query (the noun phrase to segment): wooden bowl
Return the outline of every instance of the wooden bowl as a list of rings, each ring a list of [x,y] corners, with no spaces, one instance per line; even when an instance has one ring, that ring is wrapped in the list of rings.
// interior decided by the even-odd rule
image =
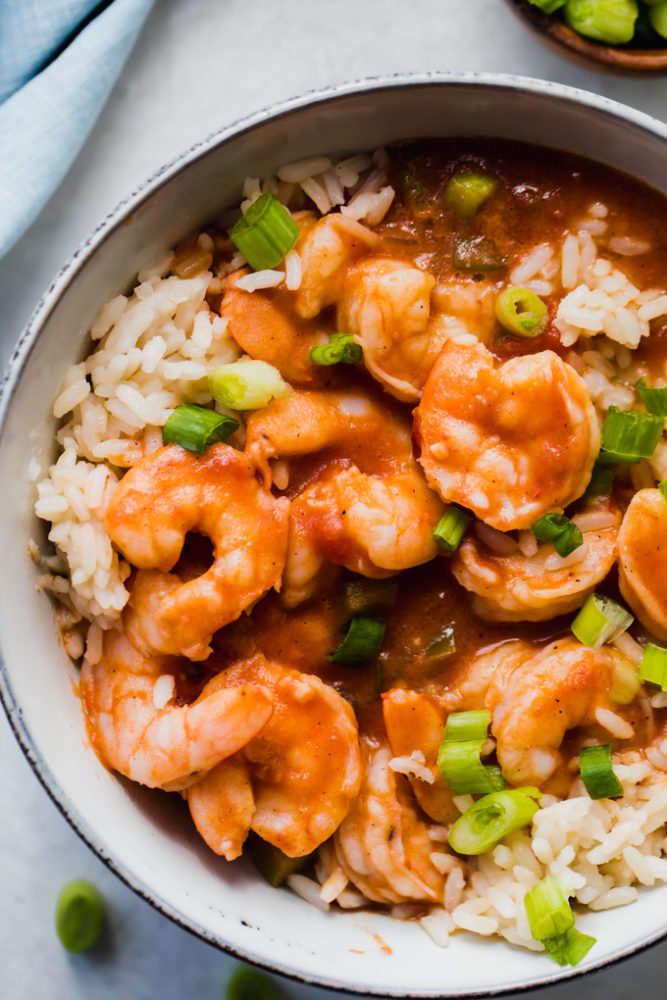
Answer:
[[[542,41],[555,51],[590,69],[593,62],[602,71],[625,74],[646,74],[667,73],[667,40],[662,48],[650,48],[613,46],[586,38],[576,33],[556,16],[546,14],[527,0],[505,0],[509,7]]]

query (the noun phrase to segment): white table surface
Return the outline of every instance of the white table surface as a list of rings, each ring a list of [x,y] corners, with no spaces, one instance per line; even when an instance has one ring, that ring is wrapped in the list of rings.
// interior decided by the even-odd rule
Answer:
[[[545,49],[518,24],[500,0],[282,0],[159,0],[97,125],[65,181],[20,243],[0,263],[0,369],[4,365],[37,299],[63,261],[109,209],[140,181],[197,139],[247,113],[310,89],[366,76],[402,71],[465,70],[508,72],[555,80],[599,92],[662,118],[667,117],[667,79],[633,79],[602,76],[574,66]],[[167,1000],[220,998],[234,961],[179,929],[124,887],[77,838],[39,785],[0,712],[0,996],[5,1000]],[[69,956],[60,946],[52,929],[54,899],[63,881],[80,876],[91,878],[109,901],[111,933],[103,951],[87,956]],[[533,994],[537,998],[626,1000],[635,990],[663,997],[667,942],[619,966],[570,984]],[[283,995],[318,1000],[335,994],[285,982]],[[443,951],[443,982],[448,961]]]

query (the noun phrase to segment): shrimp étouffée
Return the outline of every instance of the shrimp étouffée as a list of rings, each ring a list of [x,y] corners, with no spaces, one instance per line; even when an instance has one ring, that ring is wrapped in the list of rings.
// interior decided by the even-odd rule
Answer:
[[[257,482],[252,464],[243,454],[221,442],[208,448],[204,456],[198,457],[177,445],[167,446],[143,459],[124,476],[106,511],[105,524],[111,538],[134,566],[164,574],[152,604],[149,627],[153,652],[184,655],[193,660],[206,659],[213,633],[232,621],[271,588],[279,586],[286,554],[289,504],[285,499],[275,498]],[[211,567],[194,580],[182,581],[177,573],[171,573],[179,558],[187,533],[194,531],[208,535],[214,546],[214,558]]]
[[[206,695],[257,686],[271,692],[273,714],[253,740],[247,741],[232,765],[226,761],[221,772],[212,771],[199,785],[194,785],[187,796],[198,831],[212,848],[230,859],[237,855],[250,828],[289,857],[299,857],[311,853],[335,831],[355,800],[362,778],[357,723],[351,707],[336,691],[312,674],[305,674],[269,661],[258,653],[252,659],[238,663],[214,677],[203,690]],[[233,766],[231,793],[221,774],[229,774]]]
[[[445,502],[456,502],[473,511],[482,521],[501,531],[528,528],[547,512],[560,511],[582,495],[587,486],[600,445],[600,430],[588,389],[575,371],[551,351],[514,358],[499,365],[485,346],[448,342],[444,345],[430,373],[415,415],[415,436],[421,451],[419,459],[429,482]]]

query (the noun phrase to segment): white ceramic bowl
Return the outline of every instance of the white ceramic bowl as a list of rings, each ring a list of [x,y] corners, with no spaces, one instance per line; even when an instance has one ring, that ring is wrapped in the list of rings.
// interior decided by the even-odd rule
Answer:
[[[240,184],[246,175],[262,176],[284,163],[309,155],[370,149],[399,138],[457,135],[500,135],[570,150],[606,162],[667,191],[667,128],[644,115],[601,98],[553,84],[508,77],[434,75],[368,81],[313,94],[260,113],[201,142],[146,183],[105,220],[65,266],[39,304],[10,363],[0,398],[0,637],[3,662],[0,689],[14,731],[43,785],[80,835],[119,876],[166,915],[218,947],[286,975],[320,985],[373,995],[426,997],[491,995],[554,982],[604,965],[659,940],[667,931],[667,888],[648,889],[630,909],[582,916],[579,927],[599,940],[579,969],[561,970],[546,957],[514,949],[507,944],[461,935],[442,953],[418,926],[370,913],[320,913],[289,892],[272,890],[243,861],[230,865],[211,854],[197,838],[179,798],[145,790],[106,772],[89,746],[80,705],[71,686],[78,676],[59,642],[51,601],[36,589],[36,570],[28,555],[28,539],[43,538],[44,527],[32,516],[33,488],[28,478],[28,462],[35,456],[45,469],[52,459],[54,424],[50,408],[67,366],[86,352],[85,333],[103,301],[130,286],[141,264],[240,200]]]

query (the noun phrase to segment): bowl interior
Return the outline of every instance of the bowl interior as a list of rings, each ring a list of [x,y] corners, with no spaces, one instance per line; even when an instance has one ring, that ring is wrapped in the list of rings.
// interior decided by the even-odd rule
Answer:
[[[605,161],[667,191],[667,137],[665,127],[607,101],[548,84],[508,79],[399,78],[373,84],[358,85],[293,103],[206,141],[156,178],[111,217],[68,264],[38,308],[11,365],[0,402],[0,522],[1,528],[0,633],[4,663],[0,684],[11,722],[40,779],[82,836],[126,881],[165,913],[205,939],[249,959],[314,983],[369,994],[431,997],[499,993],[551,982],[575,973],[558,969],[547,958],[519,951],[505,944],[458,936],[444,956],[420,928],[371,913],[320,913],[292,894],[267,887],[244,862],[227,863],[209,853],[193,834],[187,812],[178,798],[144,790],[111,776],[99,763],[89,744],[75,691],[77,675],[57,638],[53,606],[36,587],[37,572],[28,552],[29,538],[44,540],[44,528],[32,515],[34,459],[44,471],[52,459],[54,423],[49,409],[67,367],[86,353],[86,330],[105,299],[129,286],[142,263],[238,202],[243,178],[263,175],[284,163],[307,155],[371,149],[395,139],[450,135],[495,135],[538,142],[596,158],[603,149]],[[579,971],[596,967],[662,936],[667,889],[651,889],[628,911],[585,915],[580,928],[600,939]]]

